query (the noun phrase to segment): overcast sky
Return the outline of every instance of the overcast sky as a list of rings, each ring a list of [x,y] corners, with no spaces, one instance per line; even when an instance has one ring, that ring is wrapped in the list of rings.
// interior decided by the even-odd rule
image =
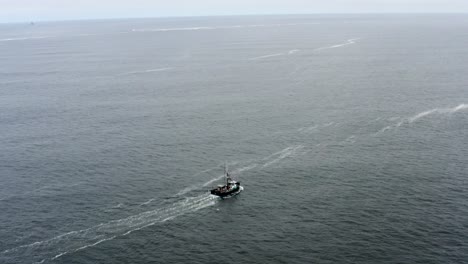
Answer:
[[[357,13],[380,12],[426,12],[430,13],[439,12],[468,12],[468,0],[0,0],[0,22],[9,22],[80,19],[107,18],[134,17],[189,16],[214,15],[261,14],[327,13]]]

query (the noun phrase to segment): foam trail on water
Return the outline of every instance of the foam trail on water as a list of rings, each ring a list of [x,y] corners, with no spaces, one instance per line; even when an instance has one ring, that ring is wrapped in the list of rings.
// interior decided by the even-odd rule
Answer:
[[[355,44],[357,40],[361,39],[359,38],[352,38],[354,39],[349,39],[345,42],[343,43],[330,46],[314,49],[314,51],[319,51],[328,49],[332,49],[342,47],[349,45]]]
[[[421,118],[436,112],[439,110],[437,109],[431,109],[433,110],[426,111],[418,114],[412,117],[408,118],[408,122],[411,123],[412,123]]]
[[[280,151],[274,153],[262,159],[264,160],[268,160],[276,156],[281,155],[286,152],[291,151],[289,150],[293,147],[288,147]]]
[[[288,54],[291,54],[289,55],[294,54],[300,51],[301,50],[295,49],[288,51]]]
[[[123,206],[123,204],[121,203],[120,203],[115,206],[111,208],[122,208]]]
[[[164,68],[150,69],[146,70],[138,71],[127,72],[122,74],[123,75],[138,74],[145,73],[157,72],[166,71],[174,69],[173,67],[166,67]]]
[[[468,109],[468,104],[461,104],[456,107],[450,110],[451,112],[455,112]]]
[[[214,182],[215,182],[222,179],[224,176],[225,178],[225,175],[221,175],[208,181],[203,184],[202,186],[205,187],[213,183]]]
[[[143,206],[149,204],[155,200],[153,197],[152,199],[150,199],[147,201],[140,204],[139,206]]]
[[[239,172],[247,171],[255,168],[259,165],[257,164],[251,164],[253,165],[249,165],[245,167],[239,169],[235,171],[234,172],[234,173]]]
[[[189,31],[208,30],[231,29],[248,28],[271,27],[293,26],[302,25],[316,25],[321,23],[285,23],[283,24],[253,24],[243,25],[221,26],[205,26],[191,27],[169,28],[156,28],[152,29],[150,28],[136,29],[132,29],[131,32],[158,32],[181,31]]]
[[[230,173],[235,174],[237,174],[246,171],[250,170],[258,166],[258,164],[253,164],[233,171]],[[211,184],[224,178],[226,176],[223,174],[206,182],[201,186],[204,187],[211,185]]]
[[[255,57],[247,59],[249,60],[258,60],[267,58],[281,56],[285,54],[281,53],[274,53],[276,54],[272,54]]]
[[[423,117],[427,116],[434,113],[443,114],[452,114],[457,112],[460,111],[468,109],[468,104],[461,104],[457,106],[452,108],[437,108],[427,111],[423,112],[409,118],[407,122],[412,123]]]
[[[50,38],[50,36],[39,36],[37,37],[24,37],[12,38],[8,38],[0,39],[0,42],[15,41],[31,40],[40,39]]]
[[[130,31],[135,32],[159,32],[176,31],[185,31],[202,30],[206,30],[217,29],[214,27],[183,27],[181,28],[165,28],[147,29],[133,29]]]
[[[54,260],[63,256],[69,254],[91,247],[95,246],[101,243],[115,238],[155,224],[165,222],[178,216],[193,212],[212,205],[216,203],[217,197],[205,193],[195,197],[190,197],[174,203],[168,206],[144,212],[124,218],[107,222],[85,229],[68,232],[52,238],[13,248],[1,252],[0,255],[5,255],[10,257],[14,254],[25,256],[30,256],[32,262],[44,259],[48,261]]]
[[[302,145],[299,145],[295,146],[286,148],[281,151],[269,156],[268,159],[275,157],[274,159],[270,160],[268,160],[263,164],[262,168],[264,168],[276,163],[288,157],[293,155],[299,150],[304,148],[304,146]]]
[[[395,124],[387,126],[379,130],[378,132],[374,133],[374,136],[382,133],[391,129],[400,127],[405,124],[411,124],[425,117],[436,114],[451,114],[468,109],[468,104],[459,104],[458,106],[451,108],[436,108],[421,112],[414,115],[410,117],[402,119],[402,120]]]
[[[202,184],[204,185],[197,184],[187,187],[183,189],[175,195],[178,196],[179,196],[198,189],[202,187],[208,186],[211,183],[221,179],[222,177],[223,176],[219,176],[213,179],[212,179],[206,183]],[[199,175],[202,174],[209,172],[213,170],[218,169],[222,166],[220,165],[213,167],[203,171],[201,171],[193,175],[192,178],[194,178]],[[237,163],[232,163],[229,165],[234,165]]]
[[[381,129],[377,132],[373,135],[376,135],[380,134],[382,133],[388,130],[389,130],[395,126],[390,125],[392,126],[387,126]]]
[[[302,127],[296,130],[299,132],[306,133],[310,133],[319,131],[319,129],[326,128],[333,126],[338,126],[339,124],[340,123],[331,122],[321,125],[314,125],[307,127]]]
[[[392,117],[388,118],[388,121],[395,121],[401,118],[398,116],[394,116],[396,117]]]
[[[301,50],[295,49],[291,50],[287,51],[289,52],[283,53],[278,53],[266,55],[250,58],[247,60],[257,60],[264,59],[272,57],[282,56],[287,54],[288,55],[292,55],[300,51]]]

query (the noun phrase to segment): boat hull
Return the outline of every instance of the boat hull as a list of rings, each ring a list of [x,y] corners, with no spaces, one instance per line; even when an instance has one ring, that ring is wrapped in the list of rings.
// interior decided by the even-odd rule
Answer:
[[[243,189],[242,185],[241,187],[240,184],[241,183],[236,183],[235,187],[228,191],[220,191],[220,189],[214,189],[209,192],[213,195],[214,195],[218,196],[222,198],[230,197],[239,194]]]

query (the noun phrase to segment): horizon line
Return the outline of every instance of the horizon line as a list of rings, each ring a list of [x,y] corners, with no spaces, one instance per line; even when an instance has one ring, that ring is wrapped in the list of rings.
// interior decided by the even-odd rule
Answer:
[[[0,24],[16,24],[39,23],[64,22],[96,21],[111,20],[122,20],[145,19],[157,19],[180,18],[200,18],[207,17],[205,18],[214,17],[242,17],[246,16],[250,17],[259,16],[295,16],[328,15],[468,15],[468,11],[458,12],[447,11],[445,12],[425,12],[421,11],[419,12],[339,12],[305,13],[264,13],[252,14],[248,13],[244,14],[232,14],[210,15],[211,14],[203,15],[180,15],[158,16],[140,16],[142,17],[134,16],[110,17],[88,18],[53,19],[27,20],[22,21],[2,22],[0,20]]]

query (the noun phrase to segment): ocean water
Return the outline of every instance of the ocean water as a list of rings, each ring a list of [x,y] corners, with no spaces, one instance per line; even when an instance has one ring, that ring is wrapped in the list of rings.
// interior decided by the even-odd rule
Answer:
[[[467,15],[315,15],[311,16],[267,16],[137,19],[0,25],[0,263],[425,263],[466,263],[468,259],[468,25]],[[221,182],[224,161],[245,188],[236,198],[222,200],[209,195],[209,189]]]

